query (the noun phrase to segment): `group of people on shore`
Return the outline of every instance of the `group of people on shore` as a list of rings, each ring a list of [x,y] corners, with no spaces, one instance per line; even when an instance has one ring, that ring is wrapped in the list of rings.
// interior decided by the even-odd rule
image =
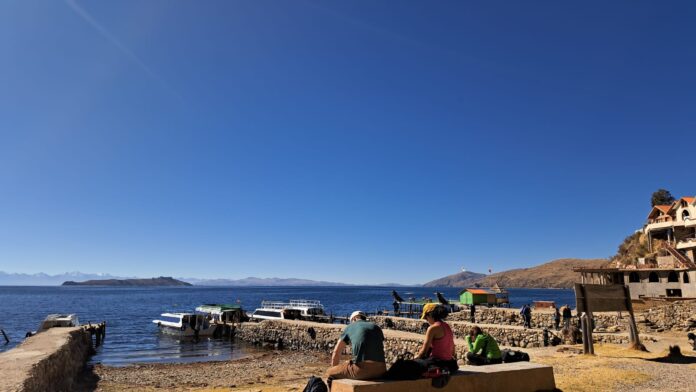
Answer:
[[[324,373],[330,384],[333,379],[357,379],[362,380],[379,378],[385,375],[387,371],[384,348],[384,336],[380,327],[374,323],[367,320],[366,315],[360,311],[354,311],[350,317],[350,323],[344,330],[333,351],[330,368]],[[421,318],[428,323],[424,341],[419,351],[415,357],[415,361],[424,369],[436,367],[453,372],[457,371],[458,367],[456,356],[454,337],[451,327],[444,321],[449,311],[442,305],[434,303],[428,303],[423,308]],[[466,357],[468,363],[472,365],[481,365],[502,363],[501,352],[495,339],[486,333],[478,326],[473,326],[465,339],[468,349]],[[340,363],[341,352],[350,344],[352,356],[349,361]]]
[[[564,324],[564,328],[569,328],[572,317],[572,311],[569,305],[565,304],[560,309],[555,306],[553,307],[554,313],[554,326],[557,331],[560,329],[560,323],[562,318]],[[520,315],[522,318],[524,324],[524,328],[532,328],[532,308],[529,304],[525,304],[520,310]]]

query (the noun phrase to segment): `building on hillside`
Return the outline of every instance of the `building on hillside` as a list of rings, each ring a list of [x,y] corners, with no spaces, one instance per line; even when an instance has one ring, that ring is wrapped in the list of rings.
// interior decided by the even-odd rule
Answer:
[[[651,257],[640,258],[633,264],[616,264],[610,267],[600,268],[575,268],[581,275],[581,283],[628,285],[633,299],[646,298],[696,298],[696,197],[682,197],[670,205],[657,205],[652,208],[641,231],[647,238],[647,244]]]

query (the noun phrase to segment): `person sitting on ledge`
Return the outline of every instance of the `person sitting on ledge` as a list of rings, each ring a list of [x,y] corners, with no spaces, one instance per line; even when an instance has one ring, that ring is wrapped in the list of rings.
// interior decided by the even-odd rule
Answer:
[[[458,367],[455,357],[455,346],[453,333],[449,325],[443,321],[449,313],[443,305],[432,303],[424,305],[421,318],[427,321],[429,325],[425,335],[425,340],[417,356],[416,360],[426,369],[432,366],[447,369],[452,373],[457,371]]]
[[[502,363],[501,352],[495,339],[482,331],[480,327],[476,326],[471,328],[469,335],[465,338],[469,351],[466,356],[468,364],[473,365],[479,365],[498,364]]]
[[[345,328],[333,351],[331,366],[325,373],[329,386],[334,379],[350,379],[365,380],[378,378],[386,374],[386,366],[383,342],[384,336],[380,327],[373,323],[366,321],[366,315],[360,311],[356,311],[351,314],[350,319],[351,324]],[[347,344],[351,345],[352,360],[339,364],[341,353]]]
[[[687,338],[691,343],[693,347],[693,350],[696,351],[696,334],[690,332],[687,334]]]

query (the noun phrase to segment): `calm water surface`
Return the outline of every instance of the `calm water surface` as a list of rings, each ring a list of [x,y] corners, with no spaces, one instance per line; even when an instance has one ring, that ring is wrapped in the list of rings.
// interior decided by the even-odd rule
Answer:
[[[344,316],[357,309],[372,312],[382,309],[391,309],[391,287],[256,287],[234,288],[206,287],[139,288],[86,287],[20,287],[0,286],[0,325],[8,334],[11,340],[9,345],[0,345],[0,351],[7,350],[23,340],[26,332],[35,330],[48,313],[77,313],[81,323],[107,321],[107,337],[104,345],[98,349],[92,361],[117,366],[133,363],[156,362],[182,362],[231,359],[241,357],[255,348],[223,339],[203,339],[199,342],[181,341],[159,333],[157,327],[151,321],[164,312],[179,311],[189,312],[202,303],[234,303],[239,301],[249,313],[259,306],[262,300],[316,299],[321,301],[328,313]],[[510,299],[514,308],[535,300],[553,300],[558,304],[575,303],[573,290],[538,289],[510,289]],[[447,298],[457,298],[459,289],[453,288],[401,287],[396,290],[404,297],[433,297],[436,290],[443,292]]]

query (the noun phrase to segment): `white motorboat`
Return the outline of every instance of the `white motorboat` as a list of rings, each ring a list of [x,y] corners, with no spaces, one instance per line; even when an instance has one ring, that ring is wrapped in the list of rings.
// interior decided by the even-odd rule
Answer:
[[[73,314],[50,314],[44,319],[39,328],[37,332],[41,332],[51,328],[58,327],[76,327],[80,325],[77,315]]]
[[[160,318],[152,321],[158,326],[161,332],[172,335],[186,337],[205,336],[209,336],[213,335],[218,325],[211,322],[205,315],[189,313],[163,313]]]
[[[196,307],[196,313],[208,316],[213,322],[222,323],[232,322],[236,323],[248,320],[248,318],[240,305],[222,304],[204,304]]]
[[[290,300],[289,302],[267,301],[262,301],[261,307],[255,310],[250,317],[254,320],[264,320],[295,319],[316,321],[323,322],[329,322],[330,318],[325,312],[322,304],[316,300]]]

